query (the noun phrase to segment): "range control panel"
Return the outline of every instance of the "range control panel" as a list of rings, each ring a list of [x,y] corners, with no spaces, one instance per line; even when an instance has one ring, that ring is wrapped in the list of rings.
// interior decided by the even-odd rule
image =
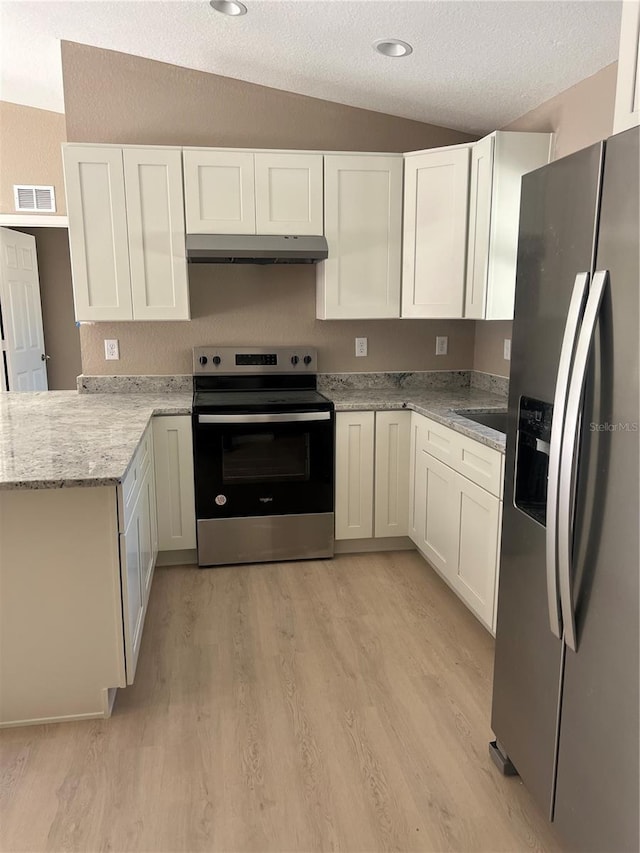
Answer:
[[[281,348],[247,347],[216,347],[209,346],[193,348],[193,372],[198,375],[227,374],[284,373],[317,373],[317,350],[306,346]]]

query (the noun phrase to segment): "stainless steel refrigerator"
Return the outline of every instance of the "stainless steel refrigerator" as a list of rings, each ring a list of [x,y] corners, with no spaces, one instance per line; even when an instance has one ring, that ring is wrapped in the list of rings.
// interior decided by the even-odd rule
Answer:
[[[497,746],[492,744],[493,758],[507,772],[515,770],[558,830],[559,839],[572,851],[639,851],[639,827],[639,389],[639,162],[639,132],[637,127],[540,169],[523,177],[511,373],[492,717]]]

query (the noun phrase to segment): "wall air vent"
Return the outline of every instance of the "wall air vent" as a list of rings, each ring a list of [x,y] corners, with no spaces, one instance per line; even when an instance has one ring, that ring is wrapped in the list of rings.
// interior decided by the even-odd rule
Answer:
[[[55,192],[53,186],[28,185],[14,185],[14,202],[16,211],[41,212],[46,212],[51,213],[55,212]]]

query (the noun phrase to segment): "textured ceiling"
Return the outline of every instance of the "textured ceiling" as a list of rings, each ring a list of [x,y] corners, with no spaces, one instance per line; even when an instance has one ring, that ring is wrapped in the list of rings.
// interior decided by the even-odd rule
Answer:
[[[308,95],[477,133],[499,127],[617,59],[620,0],[444,0],[245,0],[249,14],[233,19],[213,11],[206,0],[118,0],[114,2],[0,0],[1,31],[0,98],[60,112],[64,111],[59,43],[61,39],[107,48]],[[375,39],[396,37],[412,43],[415,53],[404,59],[383,58],[371,48]]]

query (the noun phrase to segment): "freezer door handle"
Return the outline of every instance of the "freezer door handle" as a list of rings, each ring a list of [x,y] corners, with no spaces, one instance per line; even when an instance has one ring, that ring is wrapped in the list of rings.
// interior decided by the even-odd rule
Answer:
[[[572,582],[573,529],[576,484],[578,469],[578,456],[582,405],[588,362],[600,308],[608,280],[609,271],[597,271],[594,275],[586,305],[576,348],[573,368],[568,393],[561,456],[561,465],[559,483],[558,532],[558,571],[565,642],[573,651],[577,651],[577,641]]]
[[[558,494],[559,486],[562,438],[566,412],[567,399],[572,363],[587,294],[589,279],[589,272],[582,272],[576,275],[567,316],[560,355],[554,401],[549,451],[546,520],[546,561],[548,609],[550,629],[557,638],[562,637],[560,601],[558,586]]]

